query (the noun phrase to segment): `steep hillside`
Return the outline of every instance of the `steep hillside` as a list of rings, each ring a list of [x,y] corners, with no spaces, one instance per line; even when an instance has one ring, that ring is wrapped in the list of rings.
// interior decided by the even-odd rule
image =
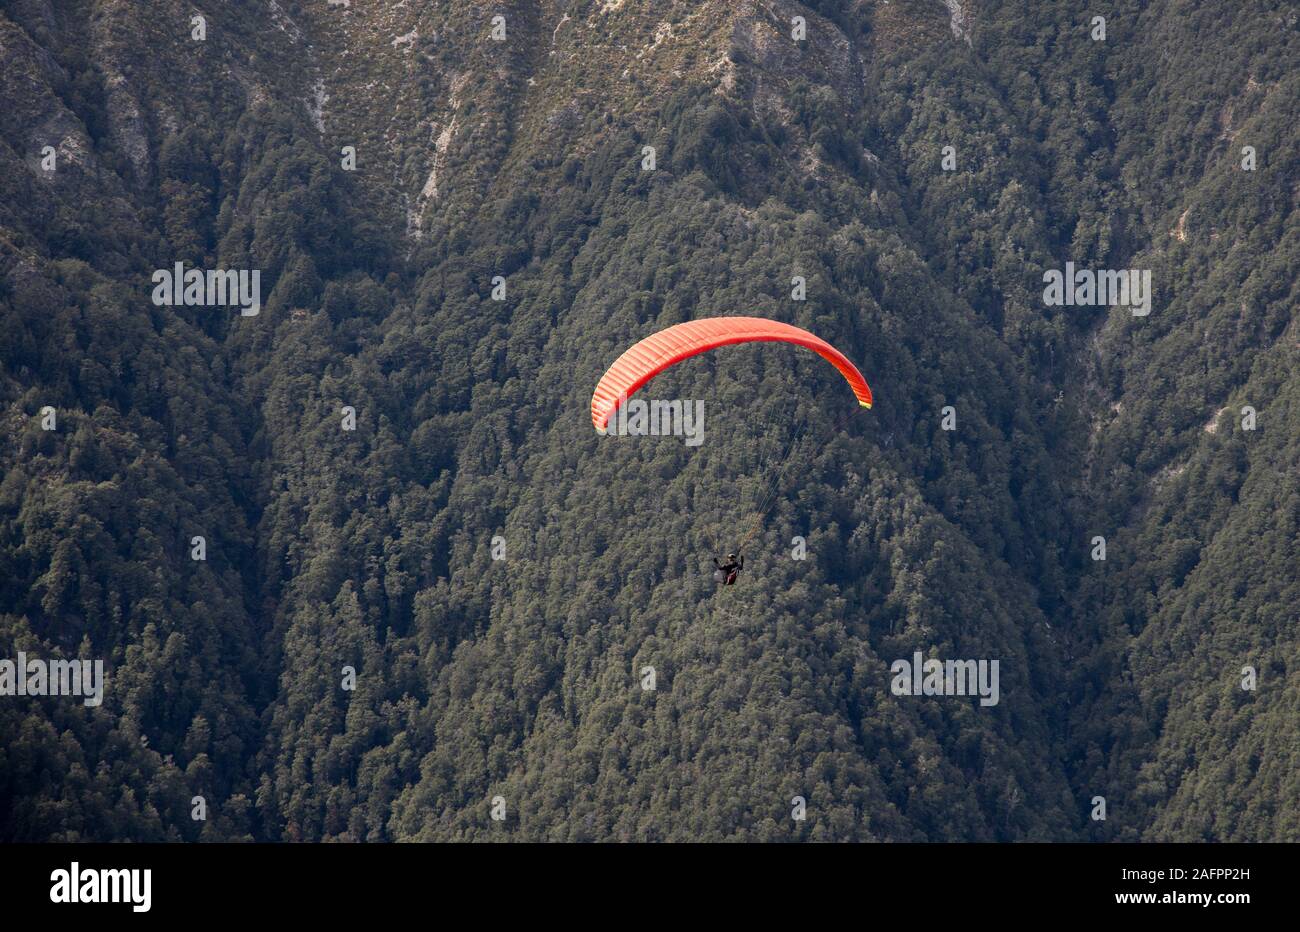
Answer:
[[[364,840],[1297,840],[1297,576],[1300,503],[1296,304],[1298,19],[1287,4],[1115,3],[1103,39],[1074,4],[954,1],[436,3],[256,0],[222,4],[0,2],[0,390],[6,438],[0,496],[0,654],[103,658],[108,680],[103,706],[17,696],[0,703],[0,836],[7,839]],[[829,365],[788,345],[737,346],[683,364],[654,382],[654,397],[704,400],[705,442],[594,435],[587,402],[601,372],[634,340],[683,320],[734,313],[779,318],[831,339],[863,368],[878,404],[861,413]],[[260,271],[261,312],[153,304],[151,275],[175,265]],[[1152,312],[1044,304],[1044,270],[1076,267],[1152,270]],[[998,660],[1000,701],[894,695],[890,664],[923,656]],[[716,591],[709,558],[746,542],[742,586]]]

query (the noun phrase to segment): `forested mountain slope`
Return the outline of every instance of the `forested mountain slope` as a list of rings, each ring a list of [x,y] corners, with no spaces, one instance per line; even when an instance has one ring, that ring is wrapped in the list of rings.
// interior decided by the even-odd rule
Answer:
[[[1118,2],[1105,11],[981,0],[450,2],[9,0],[0,3],[0,654],[103,658],[108,682],[101,707],[62,698],[0,697],[0,836],[8,840],[1299,840],[1300,388],[1298,372],[1300,15],[1292,3]],[[732,346],[656,379],[653,397],[704,400],[706,442],[594,435],[588,402],[599,375],[632,342],[670,324],[729,313],[779,318],[828,338],[861,366],[877,402],[861,413],[830,365],[789,345]],[[1000,701],[894,695],[889,665],[918,651],[931,658],[998,658]],[[151,274],[175,265],[261,271],[261,312],[153,304]],[[1152,310],[1045,305],[1043,272],[1079,267],[1152,270]],[[737,545],[772,487],[738,587],[715,591],[709,558]]]

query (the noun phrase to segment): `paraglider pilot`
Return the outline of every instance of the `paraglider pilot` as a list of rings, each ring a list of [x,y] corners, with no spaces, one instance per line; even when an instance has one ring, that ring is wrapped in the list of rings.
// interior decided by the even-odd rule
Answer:
[[[713,561],[717,570],[714,577],[721,580],[723,585],[731,585],[735,583],[739,572],[743,567],[743,557],[738,557],[736,553],[727,554],[727,563],[720,564],[715,556]]]

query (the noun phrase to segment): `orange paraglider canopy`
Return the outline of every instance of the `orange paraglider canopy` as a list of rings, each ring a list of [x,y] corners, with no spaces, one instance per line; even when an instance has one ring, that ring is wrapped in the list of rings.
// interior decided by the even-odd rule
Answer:
[[[726,345],[753,342],[779,342],[792,343],[810,349],[834,365],[848,382],[861,406],[869,409],[872,404],[872,393],[861,373],[842,353],[820,338],[802,329],[774,320],[750,317],[718,317],[677,324],[643,339],[624,352],[602,376],[592,397],[591,408],[593,424],[599,432],[604,430],[610,417],[626,399],[664,370],[694,355]]]

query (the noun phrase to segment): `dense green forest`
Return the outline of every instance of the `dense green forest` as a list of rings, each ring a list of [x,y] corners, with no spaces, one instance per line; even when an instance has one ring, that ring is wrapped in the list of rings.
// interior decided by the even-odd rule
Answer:
[[[1292,2],[1115,1],[1096,11],[1062,0],[654,0],[506,0],[493,4],[325,0],[0,0],[0,657],[102,658],[104,702],[0,694],[0,840],[703,841],[1300,841],[1300,12]],[[670,324],[729,313],[782,319],[831,340],[862,368],[877,402],[862,413],[833,368],[806,351],[777,343],[730,347],[679,365],[654,381],[653,397],[704,400],[706,442],[595,435],[588,408],[595,382],[626,346]],[[890,664],[915,654],[1000,661],[1000,701],[895,695]],[[260,271],[261,310],[155,304],[151,275],[176,265]],[[1152,310],[1046,304],[1043,274],[1075,267],[1151,270]],[[738,586],[718,590],[709,558],[734,547],[770,495]]]

